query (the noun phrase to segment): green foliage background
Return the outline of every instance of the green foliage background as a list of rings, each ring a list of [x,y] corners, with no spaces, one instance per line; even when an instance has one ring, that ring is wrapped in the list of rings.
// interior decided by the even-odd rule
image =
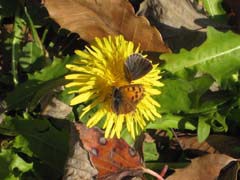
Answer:
[[[74,120],[84,104],[74,107],[73,112],[64,121],[53,118],[42,117],[39,102],[51,92],[59,99],[68,104],[70,97],[65,90],[55,92],[54,90],[65,84],[64,76],[68,71],[64,66],[75,58],[72,52],[67,48],[70,36],[66,37],[64,31],[58,31],[55,38],[47,39],[48,34],[54,27],[54,23],[43,20],[46,12],[32,4],[25,6],[23,2],[15,0],[10,1],[0,0],[0,20],[1,24],[0,45],[1,49],[0,56],[0,61],[3,65],[0,71],[0,108],[1,112],[0,121],[0,140],[1,144],[0,157],[0,179],[58,179],[62,177],[65,162],[68,154],[69,120]],[[176,54],[161,54],[160,59],[165,61],[164,65],[159,66],[162,72],[164,86],[161,90],[162,94],[156,98],[161,104],[160,111],[163,117],[147,125],[146,129],[160,129],[166,131],[172,137],[172,129],[197,131],[199,141],[203,141],[212,133],[226,132],[234,134],[240,123],[240,85],[239,81],[240,59],[240,35],[231,31],[223,32],[210,27],[207,30],[207,38],[204,43],[190,51],[182,50]],[[207,11],[212,17],[225,13],[219,5],[220,1],[210,1],[205,1]],[[159,157],[154,143],[149,143],[144,146],[145,161],[154,161]],[[7,21],[14,26],[12,32],[5,31],[3,25]],[[58,46],[58,37],[67,39],[64,47]],[[131,142],[127,134],[123,134],[127,141]]]

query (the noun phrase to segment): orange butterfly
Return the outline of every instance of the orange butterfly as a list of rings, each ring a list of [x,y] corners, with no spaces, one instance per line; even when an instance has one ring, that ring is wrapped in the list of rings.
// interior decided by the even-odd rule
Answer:
[[[136,106],[141,99],[143,98],[144,94],[144,90],[143,86],[138,84],[133,84],[135,85],[130,85],[122,86],[118,88],[114,87],[113,90],[113,98],[112,107],[113,111],[117,114],[126,114],[135,110]]]
[[[113,87],[112,98],[113,96],[112,103],[112,110],[117,114],[126,114],[135,110],[137,105],[144,96],[144,89],[142,85],[138,84],[132,84],[128,85],[127,85],[119,87]],[[133,80],[139,79],[145,75],[152,69],[152,65],[148,60],[144,58],[139,54],[133,54],[128,57],[124,64],[124,68],[125,76],[129,83]]]

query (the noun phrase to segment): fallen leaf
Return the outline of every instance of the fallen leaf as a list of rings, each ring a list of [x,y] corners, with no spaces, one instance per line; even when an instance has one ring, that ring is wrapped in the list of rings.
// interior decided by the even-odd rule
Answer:
[[[81,38],[89,42],[93,41],[95,37],[105,37],[109,35],[114,35],[123,34],[126,39],[133,41],[136,45],[141,44],[141,50],[149,51],[166,52],[170,52],[169,48],[166,47],[159,32],[155,27],[151,26],[146,18],[142,16],[136,16],[133,8],[130,3],[126,0],[106,0],[102,1],[98,0],[57,0],[59,1],[51,0],[45,0],[44,4],[48,10],[50,17],[57,21],[62,28],[65,28],[71,31],[79,34]]]
[[[99,129],[95,128],[87,128],[83,125],[79,124],[75,124],[76,128],[79,133],[80,137],[84,147],[89,153],[92,162],[98,171],[98,179],[116,179],[121,177],[130,176],[141,176],[143,173],[142,169],[143,165],[140,157],[136,151],[127,144],[124,140],[115,138],[109,139],[105,139],[103,133]]]
[[[65,170],[63,180],[71,180],[75,179],[88,180],[93,179],[93,177],[97,175],[98,172],[97,171],[91,164],[90,160],[89,159],[88,152],[85,150],[83,148],[79,142],[79,136],[74,125],[72,124],[71,123],[70,130],[70,135],[69,148],[69,152],[68,159],[65,166]]]
[[[176,1],[178,0],[145,0],[140,6],[140,8],[137,14],[143,15],[147,17],[149,21],[157,27],[160,31],[163,37],[165,42],[174,52],[178,52],[182,47],[189,50],[199,45],[206,39],[206,35],[203,29],[210,25],[216,27],[222,27],[223,25],[213,21],[205,15],[198,12],[188,0]]]
[[[79,136],[84,147],[84,149],[88,151],[92,163],[98,171],[97,180],[120,180],[123,178],[128,176],[133,177],[142,177],[144,173],[147,173],[159,179],[157,180],[163,180],[162,175],[164,175],[166,170],[164,168],[161,175],[151,170],[144,167],[143,163],[139,154],[122,139],[115,138],[109,139],[104,139],[104,133],[98,128],[88,128],[84,125],[75,123],[75,126],[79,134]]]
[[[63,102],[54,97],[50,97],[50,99],[45,98],[44,101],[41,101],[41,105],[42,109],[41,115],[48,116],[59,119],[65,119],[70,112],[72,111],[72,107],[71,107]]]
[[[141,3],[140,8],[138,12],[138,14],[145,15],[145,16],[161,22],[162,23],[169,26],[177,28],[181,28],[183,26],[186,28],[194,30],[198,29],[202,27],[193,20],[200,19],[206,19],[208,18],[204,15],[196,11],[189,1],[185,1],[167,0],[169,1],[161,0],[146,0]]]
[[[237,161],[232,161],[226,166],[222,169],[218,178],[218,180],[230,180],[228,179],[234,180],[238,180],[239,175],[237,174],[239,174],[240,164],[239,160]]]
[[[193,150],[204,153],[219,153],[226,154],[233,157],[238,158],[240,157],[240,155],[239,151],[234,148],[240,146],[240,142],[239,139],[234,137],[222,135],[210,135],[207,139],[207,140],[201,143],[198,142],[197,137],[190,137],[188,136],[178,137],[178,140],[184,150]]]
[[[216,180],[222,168],[228,164],[230,162],[236,160],[224,154],[210,154],[197,158],[193,159],[190,165],[185,168],[181,169],[176,169],[174,174],[168,177],[167,180],[177,180],[181,179],[188,180]]]

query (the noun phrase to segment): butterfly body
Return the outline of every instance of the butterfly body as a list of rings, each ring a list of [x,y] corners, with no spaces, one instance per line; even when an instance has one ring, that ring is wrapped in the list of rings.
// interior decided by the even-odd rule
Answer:
[[[136,108],[136,106],[143,97],[144,95],[144,89],[142,85],[136,84],[131,84],[133,85],[129,85],[118,87],[113,87],[113,89],[112,110],[117,114],[126,114],[135,110]]]

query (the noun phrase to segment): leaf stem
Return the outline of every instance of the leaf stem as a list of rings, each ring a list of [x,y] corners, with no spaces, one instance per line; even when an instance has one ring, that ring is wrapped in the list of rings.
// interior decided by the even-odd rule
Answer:
[[[20,43],[22,38],[22,31],[21,26],[22,28],[20,21],[21,21],[20,14],[20,7],[17,7],[15,14],[15,17],[13,31],[12,49],[12,55],[11,53],[12,59],[12,68],[13,82],[15,86],[18,84],[18,66],[19,56],[18,51],[20,47]]]
[[[24,12],[27,18],[27,19],[29,26],[30,29],[34,40],[38,46],[42,51],[43,55],[44,53],[44,48],[40,39],[36,30],[34,26],[34,24],[29,14],[26,6],[24,6]]]
[[[143,172],[151,175],[155,177],[159,180],[164,180],[163,177],[154,171],[150,169],[146,168],[143,168]]]

